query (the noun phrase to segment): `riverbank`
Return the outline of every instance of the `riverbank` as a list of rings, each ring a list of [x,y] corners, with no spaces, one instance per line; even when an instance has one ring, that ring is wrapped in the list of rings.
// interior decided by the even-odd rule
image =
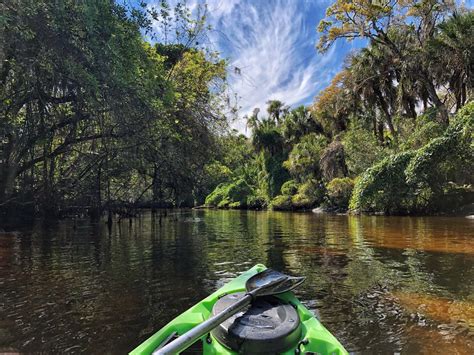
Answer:
[[[343,209],[319,207],[304,209],[290,209],[264,208],[220,207],[205,205],[202,205],[191,208],[197,210],[214,210],[218,209],[223,210],[239,210],[262,211],[272,211],[301,212],[311,212],[317,214],[349,215],[386,216],[397,216],[397,214],[391,214],[380,211],[378,212],[369,212],[351,211],[347,209]],[[398,214],[398,216],[419,216],[448,216],[459,217],[474,218],[474,202],[448,211],[442,211],[427,213]]]

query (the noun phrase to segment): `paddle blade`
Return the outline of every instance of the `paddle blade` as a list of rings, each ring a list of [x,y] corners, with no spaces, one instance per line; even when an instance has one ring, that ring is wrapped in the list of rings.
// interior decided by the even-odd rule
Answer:
[[[266,269],[247,280],[246,284],[246,288],[247,292],[251,293],[255,296],[260,296],[273,295],[283,293],[289,291],[293,289],[305,281],[305,277],[297,277],[289,276],[279,272],[272,269]]]

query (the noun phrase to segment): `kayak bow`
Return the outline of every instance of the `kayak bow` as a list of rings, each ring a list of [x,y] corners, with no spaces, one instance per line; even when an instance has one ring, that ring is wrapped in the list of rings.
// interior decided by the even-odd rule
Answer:
[[[292,292],[286,292],[277,296],[269,296],[258,300],[245,312],[241,312],[224,322],[209,333],[200,338],[203,354],[273,353],[290,354],[309,353],[328,354],[348,354],[339,342],[316,318],[312,313],[299,302]],[[230,306],[244,294],[246,281],[254,275],[265,270],[265,266],[259,264],[234,279],[212,294],[177,317],[132,351],[130,355],[148,355],[200,324],[223,309]]]

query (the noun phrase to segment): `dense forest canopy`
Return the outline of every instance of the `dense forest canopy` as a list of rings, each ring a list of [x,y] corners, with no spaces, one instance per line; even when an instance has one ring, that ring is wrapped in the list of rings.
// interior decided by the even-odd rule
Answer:
[[[79,1],[23,1],[9,0],[3,3],[0,18],[3,44],[0,75],[1,79],[0,166],[0,207],[4,210],[15,207],[34,214],[58,215],[76,207],[87,208],[91,213],[98,214],[116,204],[134,204],[152,201],[160,205],[190,205],[207,193],[205,164],[213,154],[217,133],[225,123],[219,99],[225,87],[225,63],[214,53],[192,46],[205,27],[202,18],[191,20],[188,10],[178,3],[170,16],[170,6],[163,1],[161,8],[152,10],[145,7],[126,7],[114,1],[83,2]],[[151,18],[162,19],[162,33],[152,33]],[[144,40],[143,32],[157,40],[155,45]],[[173,31],[174,41],[168,41],[166,31]]]
[[[228,123],[234,110],[226,97],[226,62],[201,42],[206,30],[206,7],[194,15],[180,2],[173,8],[164,0],[156,9],[143,5],[133,7],[112,1],[85,2],[71,1],[56,2],[7,0],[1,6],[0,22],[3,49],[0,53],[1,107],[0,136],[0,212],[21,211],[31,215],[56,216],[85,211],[96,217],[107,211],[123,213],[124,208],[206,205],[227,208],[307,209],[322,206],[327,209],[393,213],[419,213],[448,211],[473,202],[474,38],[474,13],[448,1],[427,0],[397,1],[359,1],[337,0],[327,9],[326,18],[320,22],[318,51],[324,52],[336,41],[364,38],[369,44],[347,58],[343,69],[317,97],[312,105],[292,108],[270,97],[266,108],[257,108],[245,118],[250,137],[228,129]]]
[[[474,13],[448,1],[359,1],[337,0],[327,9],[326,16],[318,25],[319,37],[318,50],[324,52],[338,40],[366,39],[369,45],[347,57],[343,70],[333,78],[332,83],[316,97],[313,106],[290,109],[279,101],[269,100],[266,118],[256,109],[247,121],[252,134],[245,153],[253,157],[235,170],[206,200],[206,204],[221,207],[272,208],[290,210],[321,206],[327,210],[396,213],[429,213],[455,210],[474,201],[472,182],[474,174],[473,137],[474,105],[473,100],[474,68]],[[237,138],[229,136],[229,145]]]

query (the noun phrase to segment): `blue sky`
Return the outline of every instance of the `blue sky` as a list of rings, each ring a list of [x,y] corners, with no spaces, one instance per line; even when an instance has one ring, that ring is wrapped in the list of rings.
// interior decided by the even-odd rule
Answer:
[[[207,0],[209,12],[209,23],[213,29],[208,36],[209,45],[230,62],[229,75],[230,91],[238,97],[239,115],[242,116],[249,113],[257,106],[264,112],[268,100],[277,99],[293,107],[298,105],[311,103],[318,92],[329,84],[332,78],[341,68],[348,53],[362,46],[364,42],[360,41],[347,42],[339,41],[325,54],[319,54],[314,47],[318,40],[317,25],[324,16],[325,10],[333,2],[329,0]],[[240,119],[233,123],[233,127],[245,132],[245,122]],[[202,0],[187,0],[190,9],[195,9]],[[471,8],[474,0],[468,0],[467,6]],[[240,74],[236,73],[235,68],[240,68]]]
[[[248,114],[257,106],[264,112],[267,100],[278,99],[291,106],[311,103],[318,92],[330,83],[332,78],[341,68],[347,54],[356,43],[349,44],[340,42],[323,55],[318,53],[314,47],[319,37],[316,28],[331,1],[325,0],[214,0],[208,2],[211,26],[215,29],[210,35],[211,43],[229,61],[231,70],[236,67],[240,69],[240,75],[233,70],[229,71],[230,88],[239,98],[240,116]],[[238,120],[232,125],[241,131],[245,131],[245,122]]]

